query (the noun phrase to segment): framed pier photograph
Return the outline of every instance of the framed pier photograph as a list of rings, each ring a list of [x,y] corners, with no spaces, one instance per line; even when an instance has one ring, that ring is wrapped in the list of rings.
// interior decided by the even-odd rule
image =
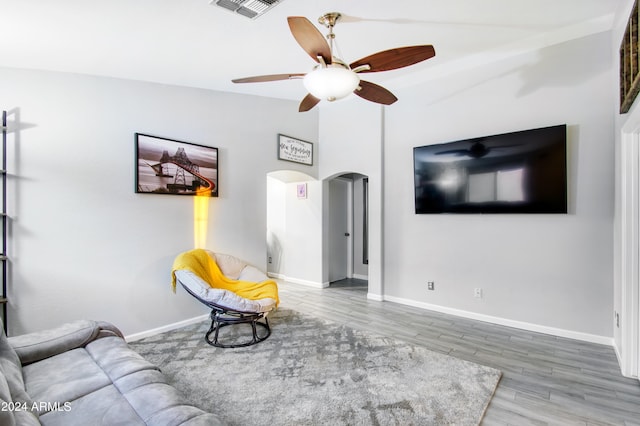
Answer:
[[[136,132],[135,136],[136,166],[136,193],[170,194],[175,195],[192,195],[218,197],[218,152],[217,148],[144,134]]]

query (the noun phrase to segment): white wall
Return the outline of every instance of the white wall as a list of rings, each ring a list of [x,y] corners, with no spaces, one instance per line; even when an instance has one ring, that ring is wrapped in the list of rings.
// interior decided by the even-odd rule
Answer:
[[[271,276],[292,282],[319,287],[325,287],[329,284],[323,280],[322,266],[322,230],[323,224],[322,209],[323,195],[322,182],[315,180],[296,181],[292,182],[269,177],[267,192],[269,211],[267,222],[267,251],[272,260],[267,269]],[[297,193],[298,185],[306,185],[308,195],[304,198],[300,198]]]
[[[384,152],[381,170],[375,170],[370,183],[371,194],[383,194],[384,298],[574,337],[606,342],[612,335],[612,268],[613,175],[614,171],[612,110],[616,95],[611,90],[611,42],[609,33],[602,33],[455,74],[409,89],[390,88],[400,100],[386,109],[383,124],[383,150],[358,135],[358,131],[368,133],[358,124],[363,113],[375,117],[376,113],[356,102],[345,103],[342,111],[323,109],[320,113],[322,150],[333,161],[348,139],[373,166],[378,163],[377,152]],[[569,176],[569,215],[414,215],[412,147],[552,125],[568,124]],[[360,167],[363,158],[349,152],[339,157],[338,168]],[[482,300],[473,298],[474,287],[480,287],[485,291]],[[436,291],[426,291],[426,281],[436,281]],[[384,188],[376,188],[375,180],[384,175]],[[326,162],[321,162],[320,175],[327,176]]]
[[[499,318],[595,336],[612,337],[612,310],[613,126],[611,110],[615,97],[610,88],[610,33],[602,33],[547,48],[427,85],[413,91],[397,94],[402,101],[387,112],[385,226],[385,287],[387,295]],[[413,210],[412,147],[552,125],[568,124],[569,215],[414,215]],[[475,287],[483,288],[484,297],[478,300],[472,296]],[[436,291],[426,291],[426,281],[435,281]],[[443,94],[443,86],[451,91]],[[479,74],[483,80],[474,80]]]
[[[285,275],[291,282],[298,282],[318,286],[326,286],[327,280],[323,278],[322,263],[322,237],[323,221],[322,212],[324,193],[322,182],[318,181],[307,181],[307,198],[297,198],[297,183],[288,183],[286,190],[287,220],[287,245],[288,249],[285,261]]]
[[[134,193],[134,133],[139,132],[219,147],[220,197],[211,199],[208,245],[211,249],[236,255],[261,268],[266,269],[266,174],[284,167],[276,154],[277,133],[282,133],[317,142],[318,112],[299,114],[295,102],[122,80],[23,70],[0,69],[0,91],[4,109],[18,111],[20,125],[16,150],[10,154],[10,212],[12,216],[9,328],[12,334],[35,330],[79,318],[103,319],[115,323],[128,335],[205,314],[207,309],[179,290],[176,296],[169,289],[171,263],[177,253],[193,247],[193,198],[187,197]],[[299,166],[300,170],[315,175],[318,167]],[[285,168],[296,169],[297,165],[288,162]]]
[[[287,186],[286,183],[274,177],[268,176],[267,179],[267,252],[268,258],[267,269],[267,273],[271,276],[279,277],[284,275],[284,271],[285,258],[288,251],[286,247],[287,239],[286,190]]]
[[[380,300],[384,291],[382,277],[384,261],[382,252],[383,244],[383,184],[384,180],[383,157],[383,143],[384,131],[382,106],[354,97],[329,104],[320,105],[320,117],[319,136],[321,148],[319,152],[319,175],[321,179],[327,179],[346,173],[355,172],[369,177],[369,240],[368,297]],[[328,264],[326,252],[323,256],[323,263]]]

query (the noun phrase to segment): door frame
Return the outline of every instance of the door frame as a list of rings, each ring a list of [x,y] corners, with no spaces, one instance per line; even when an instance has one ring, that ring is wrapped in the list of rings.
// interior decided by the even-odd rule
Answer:
[[[348,246],[347,251],[347,278],[353,278],[354,270],[354,198],[354,184],[353,179],[348,181],[347,220],[347,231],[349,234]]]
[[[640,272],[639,268],[640,260],[640,121],[635,120],[633,124],[622,129],[620,148],[620,231],[619,249],[620,253],[620,302],[620,318],[614,318],[621,330],[621,346],[619,350],[621,369],[622,375],[638,378],[640,361]]]
[[[353,230],[354,225],[353,216],[353,179],[346,178],[344,176],[349,174],[342,174],[327,180],[329,192],[331,192],[331,182],[336,181],[345,182],[347,190],[346,211],[342,213],[346,215],[346,225],[347,229],[342,232],[346,232],[350,235],[347,238],[346,253],[347,257],[346,262],[346,278],[353,278],[353,261],[354,257]],[[331,238],[333,234],[330,231],[327,235]],[[330,272],[332,266],[330,263],[328,266]],[[332,209],[331,203],[329,203],[329,208]],[[332,194],[329,194],[329,199],[331,199]],[[331,256],[328,257],[329,261],[331,260]],[[329,246],[331,246],[331,241],[329,241]],[[333,213],[328,212],[329,215]]]

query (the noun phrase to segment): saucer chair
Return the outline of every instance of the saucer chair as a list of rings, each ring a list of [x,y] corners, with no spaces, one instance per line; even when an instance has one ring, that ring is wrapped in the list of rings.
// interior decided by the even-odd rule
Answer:
[[[202,249],[195,249],[179,254],[175,259],[172,271],[172,285],[174,293],[178,282],[192,296],[211,309],[211,326],[205,334],[206,343],[216,347],[229,348],[249,346],[265,340],[270,336],[271,331],[267,316],[279,304],[277,284],[258,269],[233,256]],[[224,326],[249,324],[252,332],[250,340],[234,338],[224,343],[220,341],[220,331]]]

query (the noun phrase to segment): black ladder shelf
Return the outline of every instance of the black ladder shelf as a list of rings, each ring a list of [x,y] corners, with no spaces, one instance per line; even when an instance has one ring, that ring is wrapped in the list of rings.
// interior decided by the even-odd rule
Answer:
[[[6,159],[7,149],[7,112],[3,110],[2,115],[2,166],[0,170],[0,174],[2,181],[2,208],[0,214],[2,225],[2,251],[0,254],[0,262],[2,265],[2,292],[0,296],[0,304],[2,305],[3,315],[2,317],[5,334],[7,331],[7,312],[8,308],[7,289],[8,269],[7,246],[8,223],[7,219],[7,195],[6,191],[7,187],[7,163]]]

